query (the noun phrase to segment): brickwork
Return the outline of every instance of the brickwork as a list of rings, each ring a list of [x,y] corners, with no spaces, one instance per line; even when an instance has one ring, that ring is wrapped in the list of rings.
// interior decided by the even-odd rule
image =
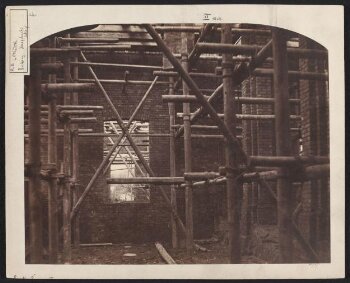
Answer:
[[[299,87],[301,102],[301,113],[303,120],[301,131],[302,137],[303,155],[318,155],[329,156],[329,110],[328,106],[329,100],[327,83],[322,81],[314,81],[300,80]],[[298,216],[297,221],[305,236],[310,242],[314,249],[320,253],[323,261],[329,261],[329,233],[330,229],[329,208],[329,178],[303,183],[302,190],[299,195],[299,200],[301,204],[301,210]],[[327,61],[318,59],[300,59],[299,63],[301,71],[319,72],[323,72],[327,71]],[[306,48],[323,49],[321,45],[301,37],[301,47]]]
[[[135,243],[161,241],[169,242],[171,237],[170,212],[157,186],[151,186],[149,203],[112,203],[109,197],[109,189],[105,179],[109,173],[105,176],[101,176],[82,204],[80,212],[80,234],[82,243],[99,243],[103,242],[122,243]],[[301,115],[303,122],[291,122],[291,128],[301,127],[300,131],[290,131],[295,155],[300,154],[299,138],[302,138],[303,155],[329,155],[328,85],[323,81],[289,80],[290,98],[301,98],[300,107],[291,105],[291,114]],[[243,253],[252,253],[275,263],[279,257],[276,253],[278,243],[276,202],[266,190],[255,183],[243,184],[241,208],[241,233],[244,245],[242,249]],[[329,179],[294,185],[296,196],[296,222],[305,237],[320,255],[322,261],[329,261]],[[225,185],[208,185],[193,189],[193,208],[194,238],[210,238],[214,234],[225,239],[227,230],[226,191]],[[249,121],[245,120],[237,122],[242,128],[242,146],[248,155],[273,156],[275,152],[274,120]],[[150,134],[160,133],[164,134],[169,133],[169,117],[168,104],[162,102],[161,96],[168,93],[168,84],[157,84],[135,120],[148,121]],[[192,168],[193,172],[208,171],[218,171],[219,166],[224,166],[224,140],[192,138]],[[79,150],[80,192],[85,188],[103,159],[104,137],[79,137]],[[103,83],[104,87],[123,120],[128,120],[148,88],[148,85],[114,84]],[[171,67],[162,55],[113,53],[106,55],[86,53],[86,57],[93,62],[152,65]],[[169,137],[149,137],[149,163],[156,176],[170,176],[169,167]],[[79,104],[104,106],[104,109],[95,111],[98,122],[83,124],[79,128],[89,128],[100,134],[104,131],[103,121],[115,120],[115,115],[97,87],[92,93],[79,93]],[[240,89],[242,97],[274,97],[272,77],[251,77],[243,82]],[[327,68],[327,62],[321,60],[289,59],[289,70],[324,72]],[[119,69],[104,67],[93,67],[99,79],[124,79],[125,73]],[[240,106],[240,114],[274,114],[273,105],[247,105]],[[183,136],[176,139],[176,176],[183,176],[184,168],[184,151]],[[200,89],[215,89],[221,82],[221,78],[205,79],[194,78]],[[152,81],[154,77],[151,71],[129,71],[128,80],[143,80]],[[178,213],[185,224],[185,208],[184,189],[179,188],[177,192]],[[196,65],[197,70],[214,73],[217,62],[200,60]],[[243,36],[241,44],[266,44],[269,38],[260,36]],[[181,37],[172,33],[164,36],[169,44],[174,46],[174,52],[180,53]],[[47,183],[42,181],[42,188],[44,199],[43,212],[45,224],[47,212]],[[47,137],[43,137],[41,153],[42,163],[47,163]],[[300,48],[322,48],[313,42],[301,37]],[[63,162],[63,138],[58,136],[58,164]],[[215,101],[214,106],[218,113],[223,113],[223,100],[221,96]],[[91,79],[87,69],[79,66],[79,79]],[[268,239],[272,239],[271,249],[267,252],[268,247],[261,248],[266,233],[270,233]],[[219,130],[193,130],[191,134],[220,134]],[[214,125],[210,118],[203,117],[195,124]],[[59,207],[59,228],[62,224],[62,207]],[[263,65],[264,68],[272,68],[272,64],[270,60]],[[182,104],[176,104],[177,112],[182,112]],[[196,110],[199,105],[192,102],[191,111]],[[170,198],[170,185],[164,187]],[[182,124],[182,118],[176,118],[176,124]],[[275,190],[275,182],[270,182],[271,187]],[[57,102],[62,105],[62,95]],[[189,48],[194,44],[191,37]],[[60,201],[63,194],[60,190]],[[46,233],[43,241],[47,241]]]

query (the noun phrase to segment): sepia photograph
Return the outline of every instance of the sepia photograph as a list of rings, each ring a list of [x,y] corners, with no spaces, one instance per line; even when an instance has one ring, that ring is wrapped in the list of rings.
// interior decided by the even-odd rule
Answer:
[[[201,20],[170,22],[163,21],[119,22],[97,22],[92,24],[76,21],[74,26],[50,32],[34,41],[29,41],[31,29],[27,27],[11,34],[10,73],[23,72],[22,92],[18,127],[22,134],[23,171],[19,172],[24,181],[22,189],[23,226],[24,266],[86,267],[91,265],[152,266],[180,265],[185,266],[251,265],[278,266],[281,270],[292,264],[304,264],[309,267],[333,263],[331,226],[332,222],[331,189],[331,151],[330,98],[340,94],[331,92],[329,50],[323,43],[305,33],[273,24],[261,24],[223,19],[221,15],[210,11],[201,14]],[[18,59],[25,50],[23,42],[27,42],[27,54]],[[28,11],[23,13],[29,18],[37,15]],[[13,11],[12,19],[21,13]]]

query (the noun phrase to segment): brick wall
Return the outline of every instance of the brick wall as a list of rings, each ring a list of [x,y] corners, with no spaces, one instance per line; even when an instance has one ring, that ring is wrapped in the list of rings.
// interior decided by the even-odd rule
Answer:
[[[329,156],[329,107],[328,86],[326,82],[322,81],[316,81],[300,80],[299,87],[301,106],[300,110],[303,120],[301,129],[303,150],[303,155],[318,155]],[[309,240],[311,245],[320,255],[322,260],[326,262],[330,260],[329,248],[330,235],[329,186],[329,178],[306,182],[302,184],[301,191],[299,195],[299,201],[301,205],[301,210],[297,217],[297,221],[303,232],[305,237]],[[327,60],[315,59],[299,59],[300,71],[319,72],[323,72],[328,71]],[[302,37],[300,42],[302,48],[323,49],[323,47],[312,41]]]
[[[150,203],[110,203],[108,186],[104,177],[100,177],[82,205],[80,215],[81,242],[85,243],[102,242],[125,242],[170,241],[170,213],[161,195],[158,187],[151,187]],[[329,155],[328,91],[326,82],[303,81],[290,81],[290,97],[302,99],[300,107],[291,107],[291,114],[300,114],[303,119],[301,125],[294,121],[290,127],[295,128],[300,126],[303,145],[303,155]],[[304,235],[321,255],[323,260],[329,260],[329,179],[294,185],[297,192],[296,205],[301,204],[296,220]],[[226,191],[224,185],[211,185],[194,189],[193,196],[194,238],[209,238],[215,233],[226,233]],[[277,220],[276,204],[269,193],[255,184],[245,184],[243,188],[242,209],[242,236],[248,236],[248,221],[260,225],[269,225],[269,230],[273,231]],[[274,121],[242,121],[243,147],[249,155],[275,155]],[[169,93],[167,84],[157,84],[140,112],[134,119],[149,122],[150,133],[169,133],[169,122],[168,105],[162,102],[161,95]],[[218,171],[218,167],[224,165],[224,140],[210,139],[192,139],[192,171]],[[80,191],[84,189],[103,159],[103,137],[81,137],[79,141]],[[104,86],[120,115],[125,121],[129,118],[149,86],[143,85],[106,84]],[[169,176],[169,137],[150,137],[150,165],[156,176]],[[88,105],[101,105],[105,109],[95,112],[99,122],[81,125],[80,128],[91,128],[96,132],[103,133],[103,121],[115,119],[114,114],[97,88],[91,93],[79,93],[79,104]],[[96,62],[153,65],[160,66],[167,63],[161,55],[131,55],[114,53],[107,55],[86,55],[89,61]],[[251,77],[243,82],[241,90],[242,96],[265,97],[273,97],[272,79],[264,77]],[[320,60],[306,60],[290,60],[290,70],[321,71],[327,68],[327,62]],[[184,160],[183,137],[176,139],[176,176],[182,176],[184,171]],[[243,114],[273,114],[273,105],[243,105],[241,109]],[[124,72],[112,68],[93,68],[100,79],[124,79]],[[221,79],[194,79],[201,89],[214,89],[221,83]],[[129,80],[145,80],[152,81],[154,77],[151,71],[130,71]],[[185,224],[184,190],[179,189],[177,195],[179,214]],[[214,73],[216,62],[200,61],[196,65],[198,70]],[[251,36],[242,38],[242,44],[265,44],[268,38]],[[47,163],[47,142],[44,136],[42,142],[42,162]],[[63,162],[63,142],[61,136],[58,140],[58,161]],[[302,38],[300,47],[321,48],[315,43]],[[216,110],[222,114],[223,101],[221,97],[213,104]],[[79,78],[91,78],[87,70],[82,67],[79,70]],[[203,117],[195,124],[214,125],[208,117]],[[291,132],[297,155],[299,133]],[[199,130],[193,130],[193,134],[209,134]],[[177,104],[177,111],[182,113],[182,104]],[[195,104],[190,105],[192,112],[199,106]],[[176,124],[182,124],[182,118],[176,118]],[[175,45],[179,43],[179,38],[172,38]],[[267,62],[263,67],[272,68],[271,63]],[[43,181],[43,191],[48,190]],[[167,185],[166,190],[170,196],[170,189]],[[209,133],[221,134],[214,130]],[[44,205],[43,211],[48,208]]]

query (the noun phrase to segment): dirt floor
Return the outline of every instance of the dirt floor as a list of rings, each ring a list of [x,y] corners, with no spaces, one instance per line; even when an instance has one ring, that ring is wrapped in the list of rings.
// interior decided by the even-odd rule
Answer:
[[[107,246],[82,247],[72,249],[72,264],[166,264],[158,252],[154,244],[155,243],[139,244],[115,244]],[[208,249],[208,251],[203,251],[195,250],[192,256],[188,256],[185,249],[173,249],[168,245],[163,243],[163,245],[168,252],[178,264],[225,264],[229,263],[228,250],[226,246],[219,243],[202,244],[200,245]],[[242,259],[242,263],[267,263],[257,258],[244,256]],[[127,254],[137,254],[134,256],[127,256]]]

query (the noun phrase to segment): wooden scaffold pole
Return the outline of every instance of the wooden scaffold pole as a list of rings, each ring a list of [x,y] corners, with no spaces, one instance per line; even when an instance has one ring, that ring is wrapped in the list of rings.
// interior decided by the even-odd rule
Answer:
[[[42,238],[43,230],[42,216],[41,189],[41,184],[40,173],[41,169],[40,152],[41,139],[40,134],[40,120],[41,98],[41,90],[40,86],[41,80],[41,72],[37,62],[31,62],[31,72],[29,84],[29,99],[28,103],[29,111],[29,162],[30,166],[29,185],[29,196],[28,201],[29,207],[30,247],[29,245],[30,257],[30,263],[35,264],[42,263],[43,257],[43,236]]]
[[[183,113],[184,135],[184,162],[185,166],[184,171],[186,173],[191,172],[192,168],[192,154],[191,135],[191,131],[190,114],[191,116],[190,104],[187,102],[183,104]],[[193,250],[193,193],[191,185],[191,181],[186,181],[185,196],[185,204],[186,226],[186,247],[188,254],[191,254]],[[181,52],[182,56],[181,61],[183,69],[188,73],[188,39],[186,33],[182,32],[181,35]],[[183,79],[182,83],[183,89],[183,96],[185,97],[189,95],[189,90],[187,84]]]
[[[72,128],[72,178],[74,183],[72,187],[73,189],[73,205],[77,203],[80,195],[79,176],[79,140],[78,125],[73,123]],[[73,231],[74,247],[79,247],[80,243],[80,220],[79,213],[72,223],[73,227]],[[73,65],[72,72],[73,82],[77,82],[79,78],[79,70],[77,65]],[[79,105],[79,96],[77,92],[73,92],[72,97],[72,105]],[[78,57],[74,57],[72,61],[76,62],[78,61]]]
[[[240,263],[240,194],[240,189],[237,182],[238,172],[238,160],[237,149],[226,139],[225,151],[226,167],[226,185],[227,211],[228,231],[230,263]],[[235,116],[237,107],[232,94],[233,86],[232,75],[233,67],[232,54],[222,54],[223,82],[224,108],[224,122],[234,136],[236,136],[236,120]],[[223,24],[221,27],[221,43],[228,43],[232,42],[231,24]]]
[[[169,143],[170,175],[172,177],[176,177],[176,164],[175,131],[174,127],[176,115],[175,110],[175,103],[169,101],[168,105],[169,111],[169,129],[170,134]],[[171,216],[172,238],[172,244],[173,248],[177,248],[178,246],[177,223],[172,213]],[[171,204],[174,210],[177,211],[176,187],[173,183],[171,186]],[[174,78],[170,76],[169,81],[169,95],[174,95]]]
[[[49,249],[48,247],[49,255],[49,263],[57,263],[58,245],[58,192],[57,179],[52,177],[49,181],[48,200],[48,219]],[[57,116],[56,97],[54,93],[49,96],[48,111],[48,164],[55,164],[55,170],[57,173]],[[49,77],[49,83],[56,83],[56,75],[52,73]],[[55,47],[55,38],[50,39],[50,47]],[[55,62],[56,59],[53,56],[49,61]]]
[[[69,120],[64,122],[63,153],[63,171],[65,178],[64,177],[63,194],[63,263],[70,263],[71,259],[71,221],[70,217],[71,203],[71,186],[70,182],[71,168],[71,137],[70,124]],[[69,84],[71,79],[70,64],[70,57],[66,56],[63,60],[64,66],[64,82]],[[67,105],[71,104],[71,93],[67,92],[68,93],[64,93],[64,104]],[[66,36],[69,37],[69,35]]]
[[[290,143],[291,138],[289,130],[289,108],[288,63],[286,41],[282,31],[277,29],[272,30],[273,61],[274,75],[273,80],[275,103],[274,112],[275,110],[276,150],[276,156],[287,156],[291,154]],[[280,178],[277,182],[277,207],[280,248],[281,262],[286,263],[293,263],[293,250],[292,229],[290,219],[293,212],[293,197],[294,193],[291,181],[286,178]],[[282,167],[281,170],[287,170],[286,167]]]

